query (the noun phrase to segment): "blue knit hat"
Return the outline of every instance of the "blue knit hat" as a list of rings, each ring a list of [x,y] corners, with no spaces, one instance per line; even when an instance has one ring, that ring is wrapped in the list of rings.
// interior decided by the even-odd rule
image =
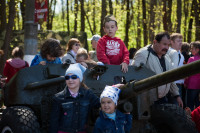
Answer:
[[[65,76],[70,73],[73,74],[77,75],[79,78],[81,83],[83,79],[83,73],[85,72],[86,68],[80,64],[78,63],[74,63],[76,64],[70,64],[69,68],[66,70]]]
[[[119,94],[121,90],[119,88],[112,86],[106,86],[102,93],[101,92],[100,101],[101,103],[101,99],[105,97],[110,98],[112,100],[114,100],[112,101],[116,104],[114,105],[117,105],[118,97],[119,99]]]

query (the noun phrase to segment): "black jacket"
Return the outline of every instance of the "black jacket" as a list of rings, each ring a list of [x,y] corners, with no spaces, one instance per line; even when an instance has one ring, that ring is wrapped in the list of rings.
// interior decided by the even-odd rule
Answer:
[[[74,133],[78,132],[85,131],[86,124],[88,116],[89,111],[93,108],[99,108],[100,106],[100,102],[99,98],[95,95],[93,93],[91,90],[88,90],[84,88],[80,88],[79,91],[78,96],[75,98],[72,97],[67,87],[64,87],[66,88],[62,91],[56,94],[53,98],[52,109],[50,123],[50,133],[56,133],[59,131]]]

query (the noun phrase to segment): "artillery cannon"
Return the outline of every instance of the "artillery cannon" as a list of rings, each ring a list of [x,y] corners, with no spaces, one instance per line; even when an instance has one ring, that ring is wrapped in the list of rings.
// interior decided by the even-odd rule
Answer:
[[[196,132],[194,123],[187,117],[183,109],[174,105],[166,104],[168,105],[153,105],[153,103],[157,98],[157,93],[156,89],[151,89],[158,86],[183,78],[200,72],[199,65],[200,67],[200,61],[198,61],[179,68],[157,75],[153,72],[144,66],[138,67],[129,66],[129,73],[121,73],[121,66],[115,65],[96,66],[95,68],[87,69],[84,75],[84,79],[86,84],[98,97],[106,85],[112,85],[121,82],[126,84],[122,89],[121,96],[120,94],[121,103],[128,101],[133,105],[133,133],[145,133],[149,132],[156,133],[187,133],[194,133]],[[22,133],[48,133],[49,120],[51,105],[51,100],[52,96],[64,88],[65,84],[64,74],[69,65],[67,64],[61,65],[57,64],[42,66],[40,65],[20,70],[9,82],[4,89],[4,102],[7,107],[3,112],[0,124],[0,131],[3,133],[11,132]],[[130,104],[121,104],[124,110],[129,110]],[[94,124],[93,120],[92,124]]]

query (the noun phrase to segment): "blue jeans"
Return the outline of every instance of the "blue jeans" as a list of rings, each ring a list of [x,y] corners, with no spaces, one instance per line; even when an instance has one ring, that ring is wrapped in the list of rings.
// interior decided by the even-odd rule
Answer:
[[[187,95],[187,101],[186,105],[187,103],[186,107],[187,105],[191,110],[192,112],[194,109],[194,105],[195,107],[195,108],[199,106],[200,106],[200,98],[199,100],[200,89],[187,89],[187,93],[186,91]]]

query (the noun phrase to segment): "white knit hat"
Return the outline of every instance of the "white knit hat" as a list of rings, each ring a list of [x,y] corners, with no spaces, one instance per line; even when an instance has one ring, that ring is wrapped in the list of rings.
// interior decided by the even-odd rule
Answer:
[[[112,101],[113,99],[113,101],[117,106],[118,97],[119,99],[119,94],[121,90],[119,88],[112,86],[106,86],[102,93],[101,92],[100,101],[101,103],[101,99],[105,97],[110,98]]]
[[[70,65],[66,71],[65,76],[70,73],[74,74],[78,76],[80,80],[81,83],[83,79],[83,73],[85,72],[86,68],[80,64],[78,63],[74,63],[76,64],[70,64]]]

